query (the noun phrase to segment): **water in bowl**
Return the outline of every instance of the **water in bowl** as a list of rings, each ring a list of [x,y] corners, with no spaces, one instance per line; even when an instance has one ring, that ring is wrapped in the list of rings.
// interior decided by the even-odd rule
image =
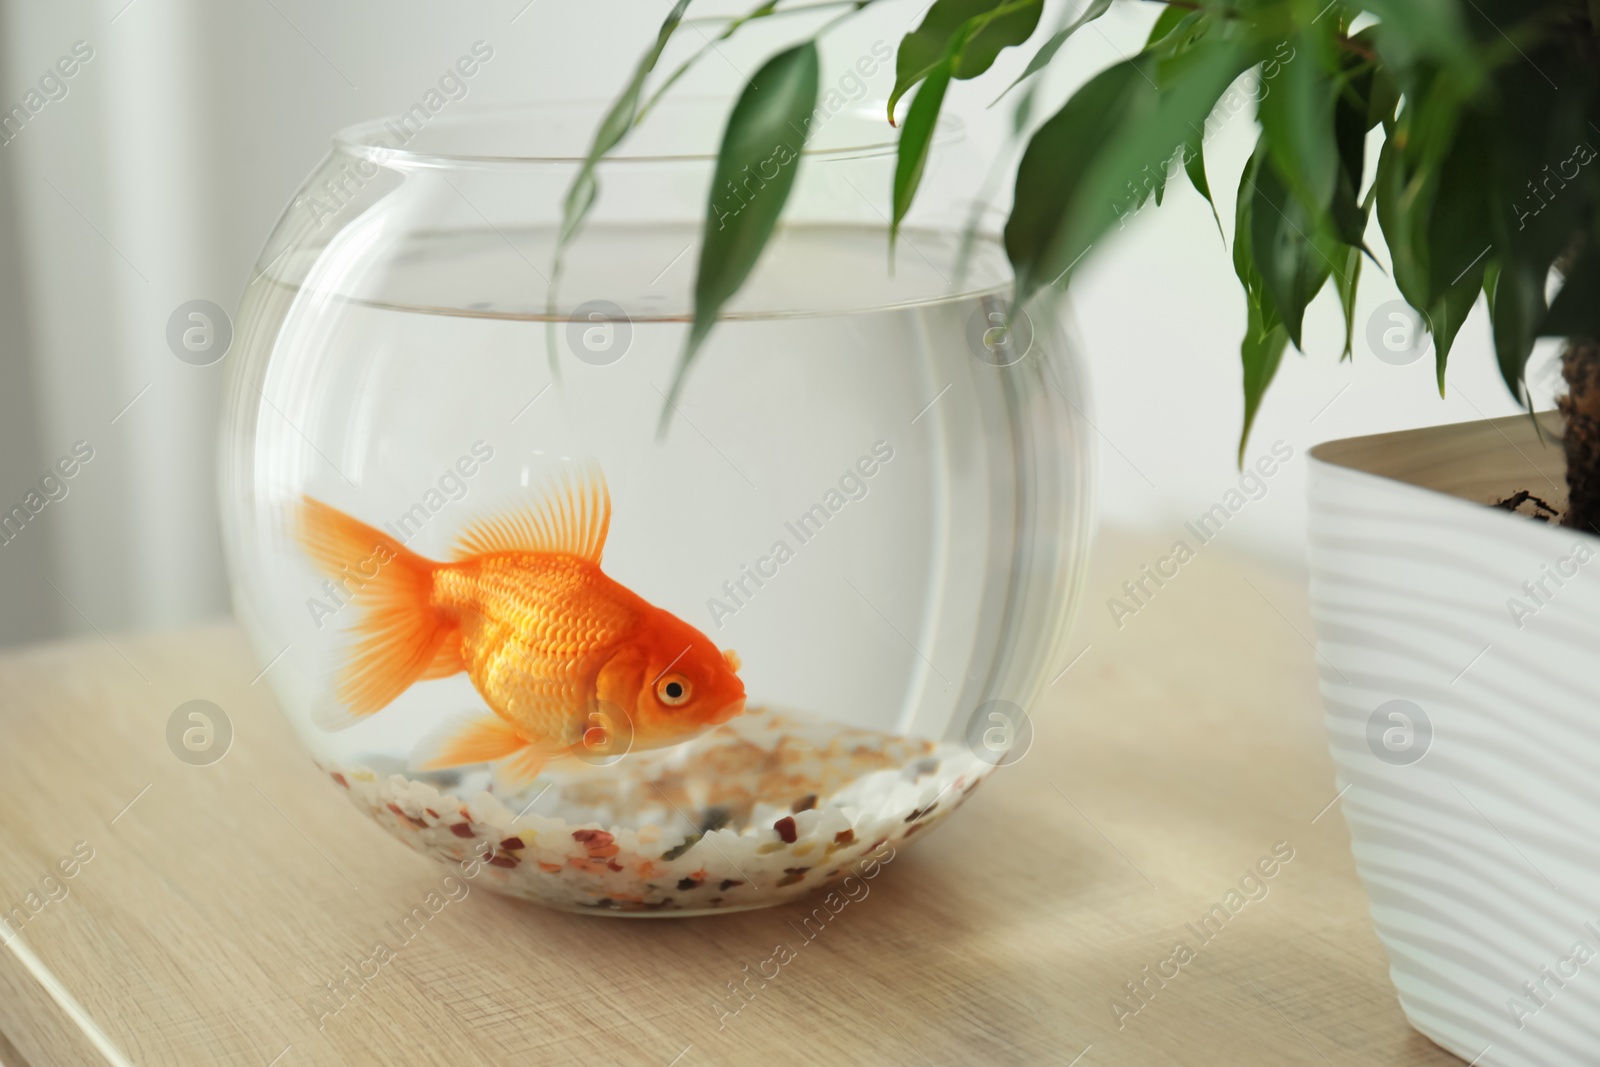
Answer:
[[[881,228],[821,226],[784,230],[697,359],[676,405],[665,407],[685,335],[697,243],[693,226],[593,227],[566,262],[554,315],[546,300],[553,249],[550,229],[489,226],[387,237],[383,228],[350,225],[323,248],[285,254],[252,282],[241,316],[242,358],[233,388],[259,394],[259,403],[236,403],[230,520],[238,610],[264,662],[282,654],[269,676],[280,702],[329,775],[405,842],[547,904],[639,914],[757,906],[837,879],[948,814],[1006,754],[991,739],[1014,745],[1065,620],[1082,561],[1086,474],[1078,387],[1053,322],[1004,331],[1004,268],[997,247],[982,242],[958,285],[952,238],[908,233],[891,272]],[[416,683],[381,711],[337,733],[319,727],[363,601],[313,568],[294,536],[295,507],[308,494],[385,531],[426,557],[443,560],[467,523],[526,502],[561,464],[592,461],[604,471],[614,507],[603,563],[607,575],[739,654],[749,711],[674,748],[554,761],[533,785],[509,791],[486,767],[428,773],[414,768],[417,747],[446,720],[485,705],[466,674]]]

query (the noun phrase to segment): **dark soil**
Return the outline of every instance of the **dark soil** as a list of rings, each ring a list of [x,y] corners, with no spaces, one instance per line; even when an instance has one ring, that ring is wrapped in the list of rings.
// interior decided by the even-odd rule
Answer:
[[[1497,502],[1492,506],[1521,514],[1540,522],[1561,521],[1559,511],[1527,490],[1520,490],[1511,496]]]
[[[1600,533],[1600,344],[1592,340],[1572,340],[1563,356],[1563,374],[1568,392],[1559,401],[1559,408],[1565,419],[1564,439],[1569,490],[1569,506],[1563,522],[1567,525]]]

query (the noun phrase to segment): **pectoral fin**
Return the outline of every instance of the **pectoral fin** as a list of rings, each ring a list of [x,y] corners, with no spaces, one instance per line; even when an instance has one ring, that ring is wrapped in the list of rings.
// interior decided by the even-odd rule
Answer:
[[[513,794],[524,789],[537,779],[550,758],[550,754],[530,746],[526,746],[511,756],[494,764],[493,770],[496,789],[502,793]]]
[[[632,715],[644,678],[645,664],[642,655],[632,649],[624,649],[608,660],[595,679],[595,696],[582,711],[580,722],[582,733],[570,750],[580,758],[619,758],[631,750],[634,744],[636,727]]]
[[[479,714],[450,723],[447,727],[425,739],[418,747],[413,762],[418,769],[433,770],[497,761],[516,754],[526,747],[528,742],[517,733],[510,723],[493,714]]]
[[[492,765],[496,787],[503,792],[514,792],[526,787],[537,778],[550,757],[548,753],[533,746],[517,732],[511,724],[493,714],[479,714],[452,723],[419,744],[412,763],[418,770],[434,770],[487,763]]]

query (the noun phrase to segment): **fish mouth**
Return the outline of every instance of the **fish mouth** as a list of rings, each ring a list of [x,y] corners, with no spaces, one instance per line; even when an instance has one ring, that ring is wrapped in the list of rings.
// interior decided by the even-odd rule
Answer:
[[[713,718],[713,724],[722,724],[736,717],[744,712],[746,708],[746,698],[740,697],[722,708]]]

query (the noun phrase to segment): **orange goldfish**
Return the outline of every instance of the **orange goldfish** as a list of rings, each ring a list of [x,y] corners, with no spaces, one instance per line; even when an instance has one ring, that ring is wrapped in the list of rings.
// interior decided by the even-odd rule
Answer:
[[[305,496],[299,515],[299,540],[322,571],[359,584],[352,601],[364,611],[354,631],[358,636],[334,688],[339,710],[318,720],[334,729],[381,710],[417,681],[467,673],[491,711],[452,725],[425,746],[418,765],[428,769],[492,762],[501,781],[513,787],[531,782],[550,759],[568,755],[610,756],[677,743],[742,713],[746,697],[735,652],[721,652],[703,633],[608,577],[599,567],[612,516],[609,494],[599,469],[587,469],[575,479],[562,479],[533,505],[470,525],[458,538],[451,562],[436,562],[410,551],[393,538],[326,504]]]

